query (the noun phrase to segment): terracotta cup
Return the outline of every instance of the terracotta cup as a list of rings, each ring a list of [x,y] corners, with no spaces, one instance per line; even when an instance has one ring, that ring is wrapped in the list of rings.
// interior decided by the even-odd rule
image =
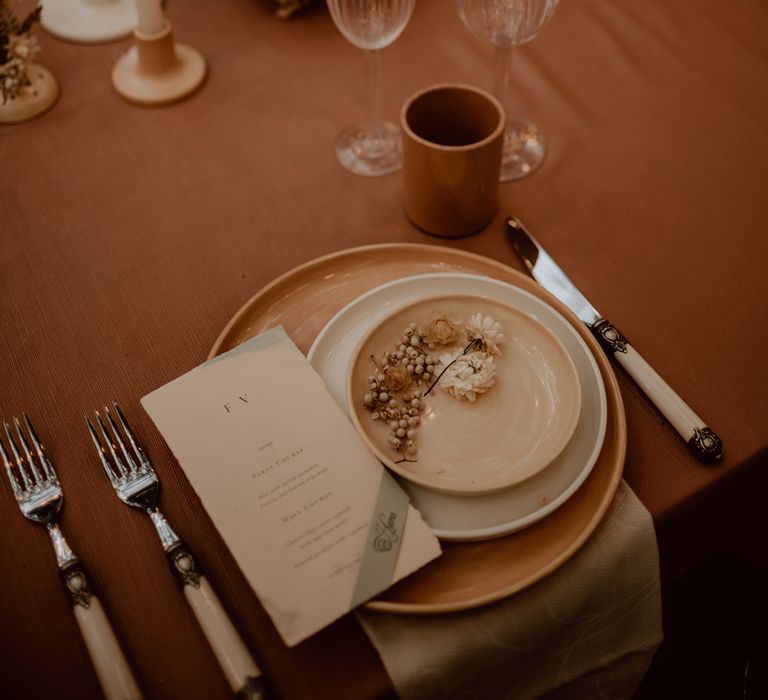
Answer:
[[[405,209],[411,221],[426,232],[443,237],[457,237],[475,233],[489,224],[495,215],[498,204],[498,188],[505,123],[505,114],[501,105],[493,96],[475,87],[461,84],[440,84],[420,91],[407,100],[401,111],[401,124],[403,135],[403,166]]]

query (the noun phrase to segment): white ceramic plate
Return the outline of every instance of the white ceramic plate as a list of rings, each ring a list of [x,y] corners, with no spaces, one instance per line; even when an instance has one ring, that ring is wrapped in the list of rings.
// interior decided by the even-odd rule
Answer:
[[[471,294],[482,295],[512,304],[537,318],[559,338],[574,361],[582,389],[582,405],[578,423],[571,439],[557,458],[543,470],[524,481],[500,492],[473,496],[457,496],[435,492],[400,479],[415,506],[441,539],[460,541],[488,539],[517,531],[540,520],[564,503],[585,480],[598,458],[605,435],[607,412],[605,389],[596,363],[587,346],[573,327],[554,309],[536,297],[512,285],[486,277],[457,273],[431,273],[396,280],[369,291],[348,304],[331,319],[317,337],[308,354],[308,359],[321,376],[340,407],[347,413],[346,388],[347,369],[353,351],[369,329],[378,321],[403,305],[437,294]]]
[[[408,303],[372,325],[352,355],[348,368],[347,404],[351,418],[361,437],[386,466],[402,477],[427,488],[455,495],[476,495],[497,492],[528,479],[551,463],[570,440],[577,424],[582,402],[580,381],[573,361],[559,338],[534,316],[512,304],[480,294],[438,294]],[[498,353],[491,359],[495,367],[494,385],[471,401],[453,397],[437,384],[422,400],[422,419],[413,436],[415,453],[409,456],[393,448],[388,442],[393,436],[388,422],[373,420],[363,401],[373,375],[378,374],[384,352],[397,351],[403,332],[412,322],[425,329],[436,314],[456,320],[459,335],[447,346],[433,354],[459,354],[468,341],[462,327],[475,313],[496,320],[503,334]],[[433,383],[431,379],[408,388],[426,390]]]

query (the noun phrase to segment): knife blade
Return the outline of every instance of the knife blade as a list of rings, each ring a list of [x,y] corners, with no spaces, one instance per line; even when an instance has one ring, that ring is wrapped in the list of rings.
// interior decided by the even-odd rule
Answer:
[[[590,329],[604,351],[621,365],[681,436],[700,460],[707,462],[721,460],[723,444],[721,439],[683,400],[643,358],[616,327],[601,315],[574,284],[540,244],[517,218],[510,216],[505,221],[508,236],[513,246],[531,275],[538,283],[566,306]]]

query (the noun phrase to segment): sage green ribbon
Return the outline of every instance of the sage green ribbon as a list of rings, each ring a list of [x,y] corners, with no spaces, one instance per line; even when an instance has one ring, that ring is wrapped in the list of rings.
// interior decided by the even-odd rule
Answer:
[[[239,355],[250,352],[264,349],[284,342],[288,342],[295,347],[295,345],[287,334],[282,326],[277,326],[266,331],[255,337],[241,343],[228,351],[209,360],[206,365],[216,364],[223,360],[230,359]]]
[[[409,500],[408,496],[388,471],[382,468],[382,478],[361,562],[355,589],[353,594],[351,607],[354,608],[390,586],[401,544],[408,512]]]

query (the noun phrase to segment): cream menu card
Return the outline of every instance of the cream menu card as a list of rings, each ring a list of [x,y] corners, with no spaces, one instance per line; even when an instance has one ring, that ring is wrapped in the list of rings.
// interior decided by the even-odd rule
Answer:
[[[272,330],[206,363],[144,397],[142,403],[171,448],[203,504],[286,643],[293,646],[360,603],[440,555],[439,543],[392,477],[362,443],[354,429],[325,388],[321,380],[281,328]]]

